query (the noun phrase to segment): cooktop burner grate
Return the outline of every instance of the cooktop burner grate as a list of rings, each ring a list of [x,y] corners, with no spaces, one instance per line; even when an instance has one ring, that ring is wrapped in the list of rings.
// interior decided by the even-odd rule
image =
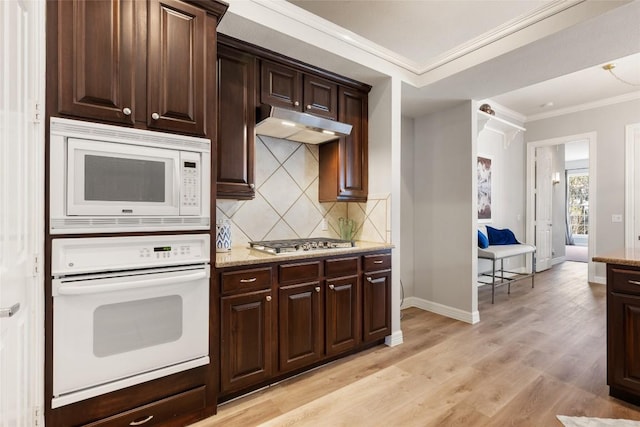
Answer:
[[[257,250],[274,254],[326,249],[345,248],[349,248],[355,246],[354,241],[331,238],[307,238],[303,239],[292,239],[265,241],[255,241],[249,242],[250,247]]]

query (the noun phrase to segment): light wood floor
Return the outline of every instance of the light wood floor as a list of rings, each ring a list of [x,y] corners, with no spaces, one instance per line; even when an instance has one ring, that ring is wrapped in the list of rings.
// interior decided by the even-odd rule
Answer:
[[[536,276],[536,287],[531,289],[529,279],[513,285],[510,297],[505,287],[497,288],[495,305],[490,305],[490,287],[479,291],[480,324],[471,325],[414,308],[403,311],[402,325],[404,344],[391,348],[382,345],[220,406],[217,415],[193,426],[202,427],[225,426],[488,426],[560,426],[556,414],[640,420],[640,408],[609,397],[606,383],[605,286],[587,283],[587,264],[566,262]]]

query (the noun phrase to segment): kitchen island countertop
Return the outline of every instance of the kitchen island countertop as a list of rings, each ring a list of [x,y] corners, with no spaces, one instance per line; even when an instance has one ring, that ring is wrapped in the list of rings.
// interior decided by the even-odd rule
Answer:
[[[596,256],[591,259],[595,262],[600,262],[610,264],[614,264],[632,266],[640,267],[640,250],[632,248],[627,248],[611,252],[605,254],[600,256]]]
[[[220,268],[253,265],[274,262],[312,258],[337,255],[363,253],[394,248],[394,245],[386,243],[356,241],[354,247],[348,248],[338,248],[307,251],[291,252],[276,255],[260,251],[243,246],[236,246],[232,247],[231,251],[223,253],[216,253],[215,264],[215,268]]]

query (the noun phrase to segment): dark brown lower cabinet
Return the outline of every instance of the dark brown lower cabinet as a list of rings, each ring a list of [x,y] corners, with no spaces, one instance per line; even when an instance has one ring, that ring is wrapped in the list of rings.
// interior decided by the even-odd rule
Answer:
[[[272,373],[271,352],[272,298],[270,289],[236,295],[221,297],[221,359],[220,363],[221,373],[221,391],[226,394],[260,382],[270,377]]]
[[[607,265],[607,284],[608,288],[607,305],[608,353],[607,351],[608,379],[611,395],[638,405],[640,404],[640,269],[637,268]]]
[[[279,361],[279,371],[286,371],[295,369],[315,363],[321,359],[324,351],[323,338],[323,293],[319,282],[314,282],[285,286],[279,288]]]
[[[391,254],[389,250],[373,252],[281,262],[274,261],[260,266],[219,268],[221,296],[221,320],[220,401],[226,400],[322,363],[381,342],[391,331]]]
[[[361,321],[359,300],[360,296],[359,275],[326,280],[326,308],[325,312],[326,316],[326,355],[335,355],[355,348],[360,342]]]

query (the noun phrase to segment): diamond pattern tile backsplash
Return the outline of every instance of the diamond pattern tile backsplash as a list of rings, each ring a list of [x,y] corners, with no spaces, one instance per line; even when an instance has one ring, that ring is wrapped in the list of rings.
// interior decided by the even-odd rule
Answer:
[[[318,146],[305,144],[263,136],[257,136],[255,150],[256,158],[255,173],[256,195],[254,200],[244,201],[218,199],[216,205],[216,220],[228,219],[231,224],[232,246],[246,246],[248,241],[314,237],[340,237],[339,218],[353,219],[356,227],[355,239],[376,242],[391,242],[390,221],[390,197],[387,195],[379,197],[370,197],[366,203],[348,203],[344,202],[322,203],[318,202],[318,177],[319,173]],[[322,230],[323,218],[326,222],[327,230]]]

